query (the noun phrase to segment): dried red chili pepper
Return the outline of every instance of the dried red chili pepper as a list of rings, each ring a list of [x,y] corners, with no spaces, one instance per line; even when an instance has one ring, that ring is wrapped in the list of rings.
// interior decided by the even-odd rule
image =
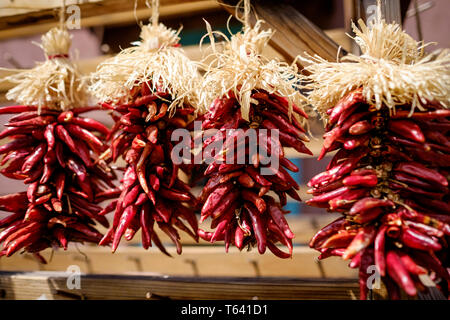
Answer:
[[[196,237],[197,231],[197,221],[193,212],[197,200],[189,193],[189,186],[183,183],[178,176],[179,171],[183,170],[182,166],[175,164],[172,159],[171,154],[172,146],[171,133],[176,129],[187,125],[195,110],[187,103],[182,107],[178,107],[169,114],[168,107],[172,99],[168,93],[149,94],[148,88],[149,84],[144,83],[134,87],[135,94],[129,103],[108,104],[108,108],[114,110],[113,117],[116,122],[111,132],[111,145],[110,149],[113,162],[121,155],[127,162],[127,167],[121,183],[122,192],[115,206],[114,222],[109,231],[102,240],[101,244],[112,243],[112,251],[115,252],[123,234],[128,241],[132,239],[136,231],[142,228],[142,245],[146,249],[154,244],[165,254],[169,255],[156,233],[154,227],[156,221],[160,230],[167,234],[177,247],[177,253],[182,253],[177,228]],[[184,224],[186,220],[192,230]],[[174,117],[178,121],[171,121]]]
[[[299,187],[297,183],[286,170],[299,171],[297,167],[284,156],[283,147],[292,147],[299,152],[311,154],[304,144],[307,139],[303,129],[296,117],[307,115],[297,106],[293,107],[293,114],[289,117],[287,100],[279,96],[260,90],[254,90],[250,96],[256,101],[250,104],[249,121],[245,121],[241,116],[239,103],[231,92],[225,97],[217,98],[213,103],[208,113],[203,116],[203,127],[218,129],[219,133],[203,142],[203,150],[221,138],[220,134],[225,137],[222,149],[217,151],[214,160],[203,173],[208,179],[199,199],[202,207],[200,222],[210,216],[214,217],[210,227],[216,231],[211,235],[200,228],[198,235],[206,241],[215,241],[224,240],[226,249],[233,244],[240,250],[247,246],[255,246],[262,255],[268,248],[276,257],[287,258],[292,255],[292,240],[294,236],[284,216],[287,213],[280,208],[287,203],[287,194],[297,201],[302,201],[296,191]],[[279,157],[279,168],[263,162],[271,156]],[[277,243],[287,246],[290,253],[284,252],[277,247]],[[279,140],[272,135],[270,130],[276,129],[279,134]],[[273,191],[279,196],[279,201],[266,193]],[[237,161],[240,155],[245,155],[244,164]],[[248,137],[254,133],[257,140],[252,142]],[[233,159],[227,158],[228,153],[234,154]],[[218,160],[227,162],[220,164]],[[252,127],[255,131],[249,131]]]
[[[360,268],[361,298],[366,298],[367,289],[365,282],[368,275],[364,269],[363,258],[373,260],[387,286],[393,290],[391,298],[399,297],[397,290],[401,288],[409,295],[414,295],[423,288],[416,276],[421,273],[438,272],[447,285],[439,285],[447,295],[450,284],[448,270],[448,233],[450,229],[446,215],[450,214],[448,182],[449,163],[446,159],[450,153],[448,149],[449,131],[441,130],[450,124],[450,114],[436,105],[428,104],[425,112],[413,112],[409,118],[410,106],[399,106],[393,116],[384,105],[379,111],[364,102],[359,90],[347,95],[329,112],[330,116],[324,137],[327,143],[323,148],[322,157],[331,150],[331,145],[338,151],[326,171],[314,176],[307,185],[313,188],[308,191],[314,197],[306,203],[341,212],[344,216],[318,232],[311,241],[310,245],[321,252],[321,258],[330,256],[332,248],[344,250],[340,255],[345,259],[357,258],[349,264]],[[351,144],[352,153],[347,151],[350,140],[341,137],[362,133],[368,136],[366,144]],[[360,195],[350,201],[342,195],[349,192],[348,187],[354,195],[360,190]],[[424,261],[433,262],[428,265]]]
[[[18,129],[33,127],[33,134],[28,134],[25,138],[16,134],[28,131],[16,131],[14,135],[10,135],[13,131],[9,129],[4,130],[0,135],[9,136],[13,140],[2,148],[4,154],[2,161],[12,171],[3,173],[22,180],[28,185],[26,195],[19,206],[4,206],[5,210],[15,213],[1,226],[6,228],[25,217],[25,221],[16,234],[24,234],[16,240],[6,239],[4,253],[8,256],[22,248],[36,252],[34,245],[38,238],[45,238],[40,242],[39,250],[55,245],[67,248],[67,244],[73,241],[81,241],[80,233],[85,235],[84,241],[98,242],[100,235],[97,231],[88,232],[87,226],[93,224],[95,220],[103,225],[107,225],[105,218],[98,215],[102,208],[92,205],[98,194],[102,194],[103,200],[115,196],[106,192],[113,185],[112,181],[116,177],[114,173],[104,168],[105,164],[95,161],[104,145],[105,134],[109,132],[106,127],[91,119],[82,117],[81,112],[92,110],[90,108],[80,109],[75,112],[71,111],[61,112],[42,108],[40,117],[36,114],[20,115],[11,118],[7,124],[10,128]],[[83,132],[97,148],[92,149],[90,144],[85,144],[86,139],[77,140],[70,130],[75,124],[68,122],[76,118],[81,123],[88,123],[92,125]],[[57,230],[47,222],[52,218],[62,218],[71,216],[78,220],[73,226],[58,224]],[[1,107],[0,113],[13,114],[27,110],[35,112],[37,108],[33,106],[18,107]],[[88,201],[83,200],[79,195],[83,195]],[[74,112],[77,116],[73,117]]]

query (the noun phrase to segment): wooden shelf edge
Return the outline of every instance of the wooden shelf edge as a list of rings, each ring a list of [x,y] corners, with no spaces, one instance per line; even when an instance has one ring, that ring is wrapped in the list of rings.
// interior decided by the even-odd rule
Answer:
[[[304,299],[354,299],[358,294],[358,284],[356,279],[332,279],[268,278],[220,277],[209,278],[201,277],[180,277],[133,275],[80,275],[81,288],[69,290],[67,286],[68,274],[60,272],[0,272],[0,286],[4,291],[4,299],[35,299],[43,296],[47,299],[87,299],[91,300],[104,299],[147,299],[153,297],[169,299],[204,299],[208,300],[223,299],[243,300],[258,299],[287,299],[291,300]]]

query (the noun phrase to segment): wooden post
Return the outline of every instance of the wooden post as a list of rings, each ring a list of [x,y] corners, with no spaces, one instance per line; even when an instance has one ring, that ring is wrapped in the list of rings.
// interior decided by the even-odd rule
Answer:
[[[326,35],[323,31],[304,16],[294,7],[288,3],[273,1],[254,1],[252,4],[252,11],[250,15],[250,24],[253,25],[256,21],[255,16],[265,21],[265,26],[275,31],[273,36],[270,41],[270,45],[282,55],[288,63],[293,62],[298,55],[303,55],[305,52],[311,55],[316,54],[329,61],[336,61],[337,56],[346,54],[345,50],[339,50],[339,45]],[[222,0],[218,0],[228,12],[234,15],[236,12],[234,5],[236,5],[236,1]]]

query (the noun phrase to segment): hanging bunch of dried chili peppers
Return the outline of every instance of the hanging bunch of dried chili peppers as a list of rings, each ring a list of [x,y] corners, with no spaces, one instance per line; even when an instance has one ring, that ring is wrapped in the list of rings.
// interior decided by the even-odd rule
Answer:
[[[450,56],[447,51],[437,55],[423,55],[423,49],[396,24],[386,24],[379,13],[377,21],[368,27],[360,20],[361,31],[354,25],[355,39],[364,54],[359,57],[350,54],[339,63],[329,63],[317,57],[307,60],[313,64],[306,69],[312,73],[310,103],[325,117],[327,122],[321,158],[330,151],[337,151],[325,171],[312,178],[309,183],[313,197],[307,204],[340,212],[343,216],[320,230],[310,242],[310,246],[321,252],[320,259],[336,255],[350,261],[349,267],[359,269],[361,299],[366,299],[368,290],[369,266],[375,265],[392,299],[400,298],[402,288],[410,297],[425,289],[420,279],[421,274],[428,274],[448,297],[450,283],[448,242],[450,234],[449,178],[450,160],[450,113],[448,109],[450,101]]]
[[[203,131],[215,131],[203,143],[203,160],[209,164],[205,172],[207,181],[200,196],[201,210],[201,222],[211,216],[211,232],[199,228],[199,236],[208,242],[224,241],[227,252],[230,245],[235,245],[240,251],[245,247],[257,246],[259,253],[263,254],[267,248],[277,256],[283,258],[291,257],[293,234],[285,218],[286,212],[282,208],[286,203],[288,195],[298,201],[302,201],[297,193],[299,186],[286,170],[299,171],[297,167],[285,157],[283,147],[290,147],[302,153],[311,154],[302,141],[309,141],[305,133],[304,126],[307,115],[300,106],[305,98],[298,91],[300,79],[295,66],[265,59],[261,54],[272,34],[270,30],[260,31],[262,22],[260,19],[252,29],[246,21],[242,32],[234,35],[229,39],[219,32],[213,32],[207,22],[208,34],[212,44],[214,61],[207,66],[203,83],[201,100],[209,111],[201,117]],[[214,33],[225,37],[225,46],[223,52],[218,52],[214,39]],[[249,1],[245,1],[245,21],[248,17],[250,5]],[[280,243],[288,248],[288,253],[279,249],[276,243]],[[274,198],[275,193],[279,199]],[[252,135],[255,140],[250,140]]]
[[[13,213],[0,221],[0,242],[4,243],[0,255],[9,256],[23,248],[28,252],[33,252],[42,261],[39,251],[49,247],[62,247],[66,249],[69,242],[87,242],[98,243],[102,236],[95,228],[96,221],[108,228],[108,220],[99,214],[102,209],[97,203],[108,198],[108,190],[115,187],[113,183],[115,176],[104,161],[99,160],[98,156],[107,149],[104,140],[110,131],[102,123],[80,115],[98,107],[87,107],[87,87],[86,82],[68,56],[71,38],[67,30],[63,28],[54,28],[42,37],[42,47],[47,57],[46,61],[30,70],[20,70],[5,79],[18,84],[7,93],[7,97],[23,105],[0,107],[0,114],[15,114],[8,122],[5,130],[0,133],[1,138],[8,138],[12,140],[0,147],[3,168],[0,172],[6,177],[23,180],[27,187],[27,191],[0,197],[0,208]]]
[[[179,170],[184,167],[173,162],[171,152],[174,146],[171,137],[174,130],[186,127],[196,112],[194,100],[199,75],[195,65],[187,58],[179,47],[179,38],[177,32],[158,23],[158,2],[153,0],[153,9],[152,24],[142,26],[141,40],[132,47],[123,50],[116,56],[102,63],[94,74],[91,89],[95,96],[101,101],[104,108],[113,110],[112,116],[115,121],[110,137],[111,145],[104,157],[110,157],[115,162],[121,155],[126,162],[126,167],[120,188],[120,197],[103,210],[105,214],[114,210],[114,223],[100,243],[104,244],[111,243],[113,253],[124,235],[126,240],[131,240],[137,231],[141,229],[142,245],[146,249],[154,244],[164,253],[169,255],[154,230],[155,221],[161,230],[169,236],[176,246],[178,255],[182,250],[178,229],[187,233],[197,240],[197,222],[193,209],[197,199],[190,193],[190,187],[179,178]],[[187,222],[191,229],[183,221]]]

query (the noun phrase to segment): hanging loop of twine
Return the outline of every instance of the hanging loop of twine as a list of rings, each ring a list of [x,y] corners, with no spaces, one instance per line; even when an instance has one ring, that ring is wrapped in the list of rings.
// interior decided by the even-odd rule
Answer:
[[[59,14],[60,22],[59,20],[60,28],[60,29],[64,29],[65,27],[65,14],[66,4],[65,0],[62,0],[62,3]]]
[[[244,18],[245,28],[249,28],[250,26],[249,17],[250,19],[250,8],[251,10],[250,4],[250,0],[244,0]]]
[[[157,27],[159,18],[159,8],[160,4],[159,0],[152,0],[152,4],[151,6],[152,10],[152,14],[151,19],[152,25],[153,27]]]
[[[66,29],[65,20],[66,0],[62,0],[62,3],[59,12],[59,28],[60,30],[64,30]],[[50,60],[56,59],[59,58],[69,58],[69,56],[67,53],[63,52],[59,53],[56,53],[47,55],[47,59]],[[65,50],[60,50],[63,51]]]
[[[242,22],[244,26],[244,30],[251,28],[250,23],[250,17],[251,5],[250,0],[240,0],[236,6],[235,16],[238,21]],[[243,18],[240,13],[239,13],[242,7],[243,7],[244,11]]]

